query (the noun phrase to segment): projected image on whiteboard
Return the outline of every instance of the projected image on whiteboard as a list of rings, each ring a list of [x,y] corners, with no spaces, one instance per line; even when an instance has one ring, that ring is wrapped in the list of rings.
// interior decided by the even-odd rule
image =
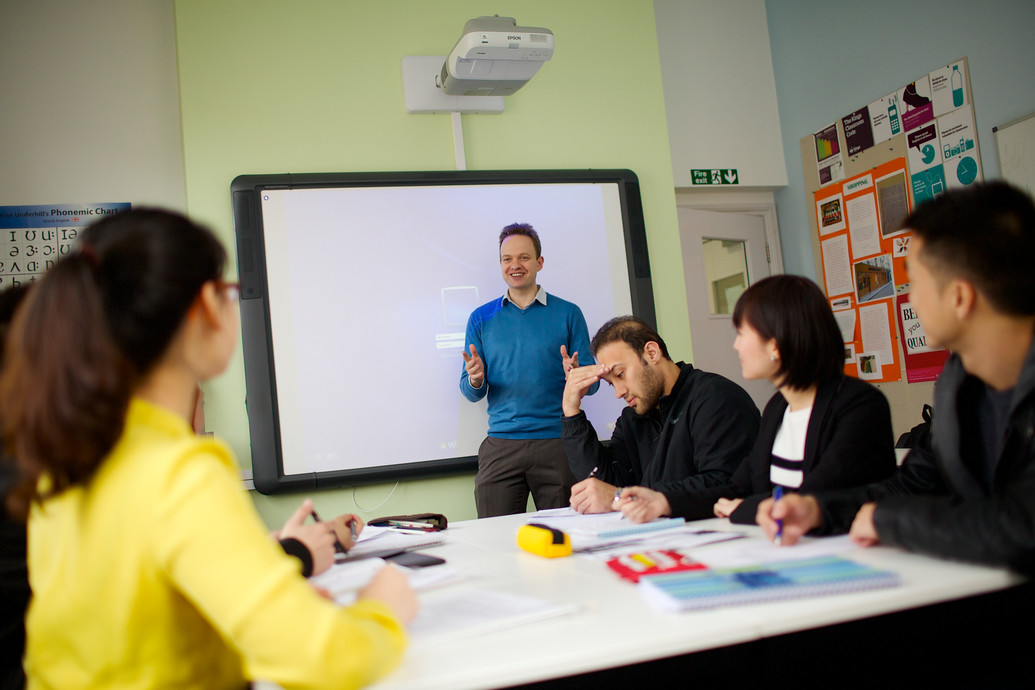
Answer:
[[[498,232],[513,222],[531,223],[541,235],[544,264],[537,281],[548,291],[581,307],[591,335],[610,317],[632,312],[619,194],[614,184],[584,184],[486,185],[371,187],[265,190],[262,197],[268,295],[284,474],[296,474],[417,462],[437,458],[475,455],[488,427],[485,401],[472,405],[458,390],[467,318],[475,308],[505,293],[498,255]],[[607,439],[623,404],[606,385],[582,404],[601,437]]]

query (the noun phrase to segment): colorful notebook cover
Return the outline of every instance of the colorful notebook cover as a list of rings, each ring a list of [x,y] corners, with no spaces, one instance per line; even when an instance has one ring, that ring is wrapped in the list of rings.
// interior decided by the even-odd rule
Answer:
[[[695,561],[685,555],[673,550],[648,550],[620,556],[607,561],[607,566],[622,577],[635,583],[645,576],[664,573],[682,572],[706,569],[705,565]]]
[[[643,595],[652,605],[666,611],[680,611],[808,597],[897,586],[901,581],[897,574],[872,568],[838,556],[827,556],[817,558],[782,562],[756,566],[642,576],[638,585]]]

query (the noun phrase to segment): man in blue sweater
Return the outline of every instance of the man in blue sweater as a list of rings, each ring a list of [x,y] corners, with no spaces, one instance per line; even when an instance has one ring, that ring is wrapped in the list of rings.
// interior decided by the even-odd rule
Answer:
[[[525,512],[529,491],[538,510],[567,506],[573,481],[561,440],[561,398],[567,372],[578,363],[579,352],[589,357],[589,331],[579,306],[546,293],[535,280],[544,263],[537,232],[529,224],[512,224],[500,233],[500,265],[508,290],[503,296],[478,308],[470,316],[467,327],[463,369],[459,383],[462,394],[473,403],[488,395],[489,434],[480,447],[475,492],[478,518]]]

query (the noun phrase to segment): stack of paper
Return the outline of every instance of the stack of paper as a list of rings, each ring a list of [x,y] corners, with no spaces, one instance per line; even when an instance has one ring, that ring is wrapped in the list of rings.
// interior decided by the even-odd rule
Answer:
[[[565,532],[571,538],[572,546],[576,551],[631,539],[637,539],[647,534],[685,526],[684,518],[662,518],[650,522],[638,524],[626,519],[620,512],[597,514],[580,514],[567,508],[535,513],[528,518],[529,523],[541,524]]]

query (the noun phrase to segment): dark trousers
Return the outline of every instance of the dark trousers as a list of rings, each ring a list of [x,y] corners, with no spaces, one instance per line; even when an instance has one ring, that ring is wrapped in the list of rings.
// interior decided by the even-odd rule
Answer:
[[[479,447],[478,470],[475,481],[475,498],[479,518],[526,512],[528,496],[530,491],[537,510],[569,506],[571,488],[574,480],[560,439],[510,439],[487,437]]]

